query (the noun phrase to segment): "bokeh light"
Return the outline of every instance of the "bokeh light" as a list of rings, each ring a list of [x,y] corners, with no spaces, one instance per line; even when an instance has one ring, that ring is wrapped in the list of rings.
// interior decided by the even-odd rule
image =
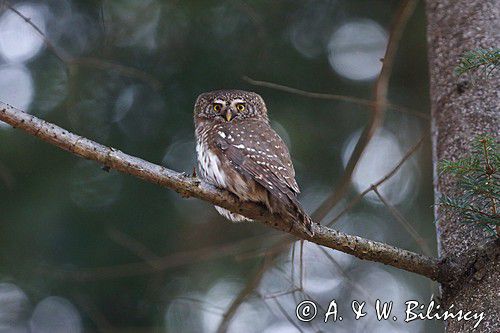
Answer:
[[[353,258],[341,252],[319,246],[315,244],[308,243],[304,243],[302,258],[303,262],[308,264],[305,265],[304,280],[305,287],[307,291],[314,295],[329,294],[343,282],[344,278],[338,271],[335,265],[332,265],[332,258],[340,269],[347,270],[353,261]],[[295,259],[293,263],[294,267],[300,267],[300,242],[296,242],[295,247]],[[292,269],[290,264],[290,270]]]
[[[194,140],[181,139],[177,140],[174,140],[174,142],[168,146],[166,152],[162,161],[162,164],[171,169],[183,171],[187,173],[192,172],[194,167],[197,165],[196,157],[192,153],[195,149],[195,144]]]
[[[271,109],[271,124],[289,147],[301,190],[299,200],[310,214],[320,206],[341,181],[346,164],[366,121],[364,106],[330,100],[308,98],[247,83],[243,76],[309,90],[369,99],[374,77],[379,73],[387,39],[387,30],[395,8],[391,2],[325,0],[196,2],[192,1],[130,0],[27,0],[9,2],[39,28],[47,40],[5,5],[0,12],[0,100],[94,141],[189,175],[197,165],[192,114],[195,97],[203,91],[230,88],[256,91],[263,96]],[[0,332],[93,332],[109,326],[118,331],[214,332],[231,304],[259,268],[281,233],[258,223],[233,224],[219,216],[211,204],[141,181],[69,154],[17,131],[3,129],[0,133],[0,253],[5,254],[0,269]],[[273,257],[260,282],[242,304],[230,324],[229,332],[290,332],[301,331],[370,332],[377,330],[374,319],[323,324],[319,318],[312,326],[293,321],[297,302],[310,297],[325,307],[332,298],[347,306],[352,298],[372,300],[377,297],[428,299],[431,292],[427,280],[310,243],[292,242]],[[426,123],[389,109],[382,129],[376,134],[355,171],[350,189],[322,222],[331,221],[351,199],[387,173],[400,160]],[[415,213],[423,231],[432,234],[432,210],[431,167],[421,150],[378,190],[404,214]],[[401,246],[411,238],[392,217],[373,192],[336,222],[337,230]],[[425,51],[415,52],[416,48],[401,47],[396,60],[412,58],[412,69],[395,67],[391,77],[390,103],[415,108],[411,101],[426,101]],[[425,43],[422,9],[411,20],[419,29],[407,27],[404,37],[417,45]],[[435,332],[433,323],[424,322],[407,328],[411,331]],[[406,326],[381,324],[383,332],[402,332]],[[109,227],[124,234],[122,241],[109,237]],[[148,260],[165,256],[165,265],[159,268]],[[297,290],[301,283],[301,265],[304,290]]]
[[[209,304],[213,304],[217,307],[225,310],[229,306],[231,302],[236,296],[238,291],[241,287],[240,283],[224,279],[221,279],[214,285],[210,288],[203,298],[203,300]],[[217,327],[223,319],[221,315],[211,312],[204,311],[202,315],[204,330],[208,332],[215,331]]]
[[[82,332],[82,325],[80,316],[74,305],[66,299],[58,296],[49,296],[39,302],[34,309],[30,322],[30,331],[40,333],[77,333]]]
[[[328,46],[328,59],[333,69],[340,75],[352,80],[370,80],[375,78],[381,70],[382,66],[381,60],[384,55],[388,37],[386,32],[379,24],[372,20],[366,19],[349,21],[341,25],[331,36]]]
[[[24,111],[28,111],[34,96],[34,89],[33,80],[30,71],[23,65],[9,65],[0,66],[0,100]],[[0,121],[0,128],[6,128],[8,125]]]
[[[356,278],[352,280],[358,288],[352,288],[348,299],[367,301],[366,307],[374,308],[377,299],[382,302],[393,302],[393,306],[391,314],[391,320],[385,320],[379,321],[373,311],[369,312],[367,316],[363,318],[365,320],[352,320],[350,329],[355,332],[361,332],[365,331],[376,332],[389,332],[402,333],[407,332],[411,333],[416,332],[421,332],[423,322],[419,320],[407,323],[403,320],[405,317],[405,300],[411,300],[418,297],[408,283],[383,269],[381,266],[370,266],[356,272]],[[394,315],[397,317],[397,321],[392,320]],[[378,288],[368,288],[374,285]]]
[[[0,285],[0,332],[11,332],[16,333],[27,332],[27,320],[29,319],[30,309],[30,303],[27,296],[19,287],[12,283],[2,282]]]
[[[354,186],[358,192],[362,192],[382,178],[392,170],[402,158],[404,154],[396,136],[387,130],[381,128],[374,136],[366,148],[363,155],[359,161],[352,178]],[[379,187],[379,192],[393,204],[398,204],[407,198],[413,185],[415,184],[417,173],[412,171],[414,169],[411,163],[405,163],[397,173]],[[344,145],[342,156],[342,160],[345,167],[360,136],[361,131],[356,131],[347,141]],[[364,197],[375,203],[381,203],[375,193],[371,192]]]
[[[183,295],[179,295],[176,299],[170,301],[166,308],[164,317],[165,327],[167,332],[203,332],[202,315],[203,311],[215,312],[216,315],[222,315],[222,310],[212,306],[212,304],[206,304],[198,302],[201,298],[200,293],[188,293]],[[186,318],[190,318],[190,320],[183,320]]]
[[[153,133],[160,133],[165,123],[165,121],[171,114],[165,107],[165,103],[164,99],[158,92],[154,91],[148,86],[141,84],[137,84],[125,88],[120,91],[114,106],[114,111],[113,120],[121,131],[131,139],[140,141],[145,139]]]
[[[42,48],[44,44],[43,40],[39,34],[17,14],[12,11],[5,11],[0,18],[0,56],[9,62],[24,62],[36,56]],[[14,8],[23,15],[29,18],[31,22],[37,26],[43,34],[45,31],[45,15],[46,7],[31,3],[23,3],[15,6]]]
[[[304,7],[297,11],[292,24],[289,29],[290,41],[299,53],[308,58],[315,58],[325,52],[325,45],[328,41],[328,36],[335,21],[335,17],[341,11],[339,7],[337,1],[325,0],[310,2],[305,2]]]

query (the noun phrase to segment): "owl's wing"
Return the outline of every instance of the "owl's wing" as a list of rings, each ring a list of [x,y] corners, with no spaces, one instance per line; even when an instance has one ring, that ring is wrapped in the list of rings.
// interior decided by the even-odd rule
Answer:
[[[294,178],[295,174],[288,151],[285,144],[269,125],[256,123],[247,122],[244,127],[231,127],[224,130],[224,135],[216,136],[216,146],[220,148],[223,155],[232,163],[234,167],[248,174],[256,181],[277,197],[284,199],[283,195],[287,196],[294,204],[297,200],[296,195],[300,191]]]
[[[266,124],[268,126],[263,127],[264,130],[260,131],[259,135],[261,140],[260,142],[266,153],[268,153],[268,158],[270,152],[274,152],[272,157],[273,159],[277,158],[281,164],[281,167],[284,168],[284,173],[280,172],[278,176],[287,176],[283,179],[292,190],[296,193],[300,193],[299,187],[295,179],[295,172],[288,149],[286,145],[281,138],[270,126]],[[277,169],[271,169],[276,173]]]

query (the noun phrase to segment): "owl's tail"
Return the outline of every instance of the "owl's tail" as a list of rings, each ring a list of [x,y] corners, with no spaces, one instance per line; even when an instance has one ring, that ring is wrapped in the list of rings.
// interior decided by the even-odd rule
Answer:
[[[312,226],[313,222],[311,218],[304,210],[300,204],[298,205],[297,206],[297,219],[305,229],[306,233],[310,236],[314,236],[314,232]]]
[[[289,196],[292,205],[288,207],[288,214],[292,219],[291,224],[291,228],[297,224],[310,236],[314,236],[313,226],[313,221],[309,215],[307,214],[298,200],[295,196]]]
[[[290,191],[286,192],[287,200],[275,200],[275,197],[270,197],[268,200],[267,205],[269,209],[272,213],[277,213],[281,215],[290,225],[290,231],[294,226],[300,228],[310,236],[314,236],[313,225],[313,221],[309,215],[305,211],[295,194]]]

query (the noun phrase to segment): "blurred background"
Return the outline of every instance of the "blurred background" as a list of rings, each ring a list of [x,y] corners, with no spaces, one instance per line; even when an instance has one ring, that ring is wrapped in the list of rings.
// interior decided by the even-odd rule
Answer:
[[[300,199],[310,213],[339,185],[347,162],[372,109],[361,103],[311,98],[252,84],[247,77],[302,89],[370,100],[390,31],[390,26],[400,1],[349,0],[206,1],[116,0],[110,1],[46,0],[42,1],[0,1],[0,100],[101,143],[181,172],[192,173],[195,163],[192,107],[198,94],[211,90],[229,88],[252,90],[264,96],[273,125],[290,147],[302,193]],[[105,172],[98,164],[77,158],[0,122],[0,332],[74,332],[111,330],[137,332],[214,332],[230,305],[240,292],[262,269],[263,256],[281,239],[281,234],[260,224],[231,224],[218,215],[211,205],[195,199],[183,199],[174,192],[113,171]],[[279,256],[263,270],[262,277],[237,311],[229,326],[229,332],[306,332],[310,331],[361,332],[441,332],[441,324],[427,321],[403,323],[405,300],[428,302],[437,289],[427,278],[364,260],[308,243],[281,247]],[[389,172],[429,129],[425,23],[423,7],[420,3],[408,24],[398,50],[388,96],[394,107],[387,110],[384,122],[360,159],[350,189],[322,223],[330,223],[355,197]],[[421,253],[436,255],[430,145],[428,139],[379,190],[386,204],[373,191],[339,218],[333,228]],[[295,305],[303,299],[312,299],[326,309],[331,299],[337,299],[344,321],[324,324],[321,318],[303,325],[295,317]],[[375,300],[394,301],[394,312],[400,320],[378,322],[373,314],[355,322],[349,305],[352,300],[367,301],[370,310]]]

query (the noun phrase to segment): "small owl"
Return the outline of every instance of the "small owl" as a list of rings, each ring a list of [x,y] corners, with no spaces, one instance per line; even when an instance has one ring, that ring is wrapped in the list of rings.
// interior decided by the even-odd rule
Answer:
[[[297,198],[299,188],[295,180],[295,173],[287,147],[277,133],[270,127],[266,106],[261,96],[256,93],[238,90],[221,90],[201,94],[196,101],[194,111],[194,118],[198,164],[201,178],[215,186],[233,193],[241,200],[265,204],[271,213],[280,215],[286,221],[291,224],[296,221],[304,226],[306,231],[312,235],[311,227],[312,221],[303,209]],[[216,206],[216,210],[225,217],[235,222],[246,221],[245,217]]]

